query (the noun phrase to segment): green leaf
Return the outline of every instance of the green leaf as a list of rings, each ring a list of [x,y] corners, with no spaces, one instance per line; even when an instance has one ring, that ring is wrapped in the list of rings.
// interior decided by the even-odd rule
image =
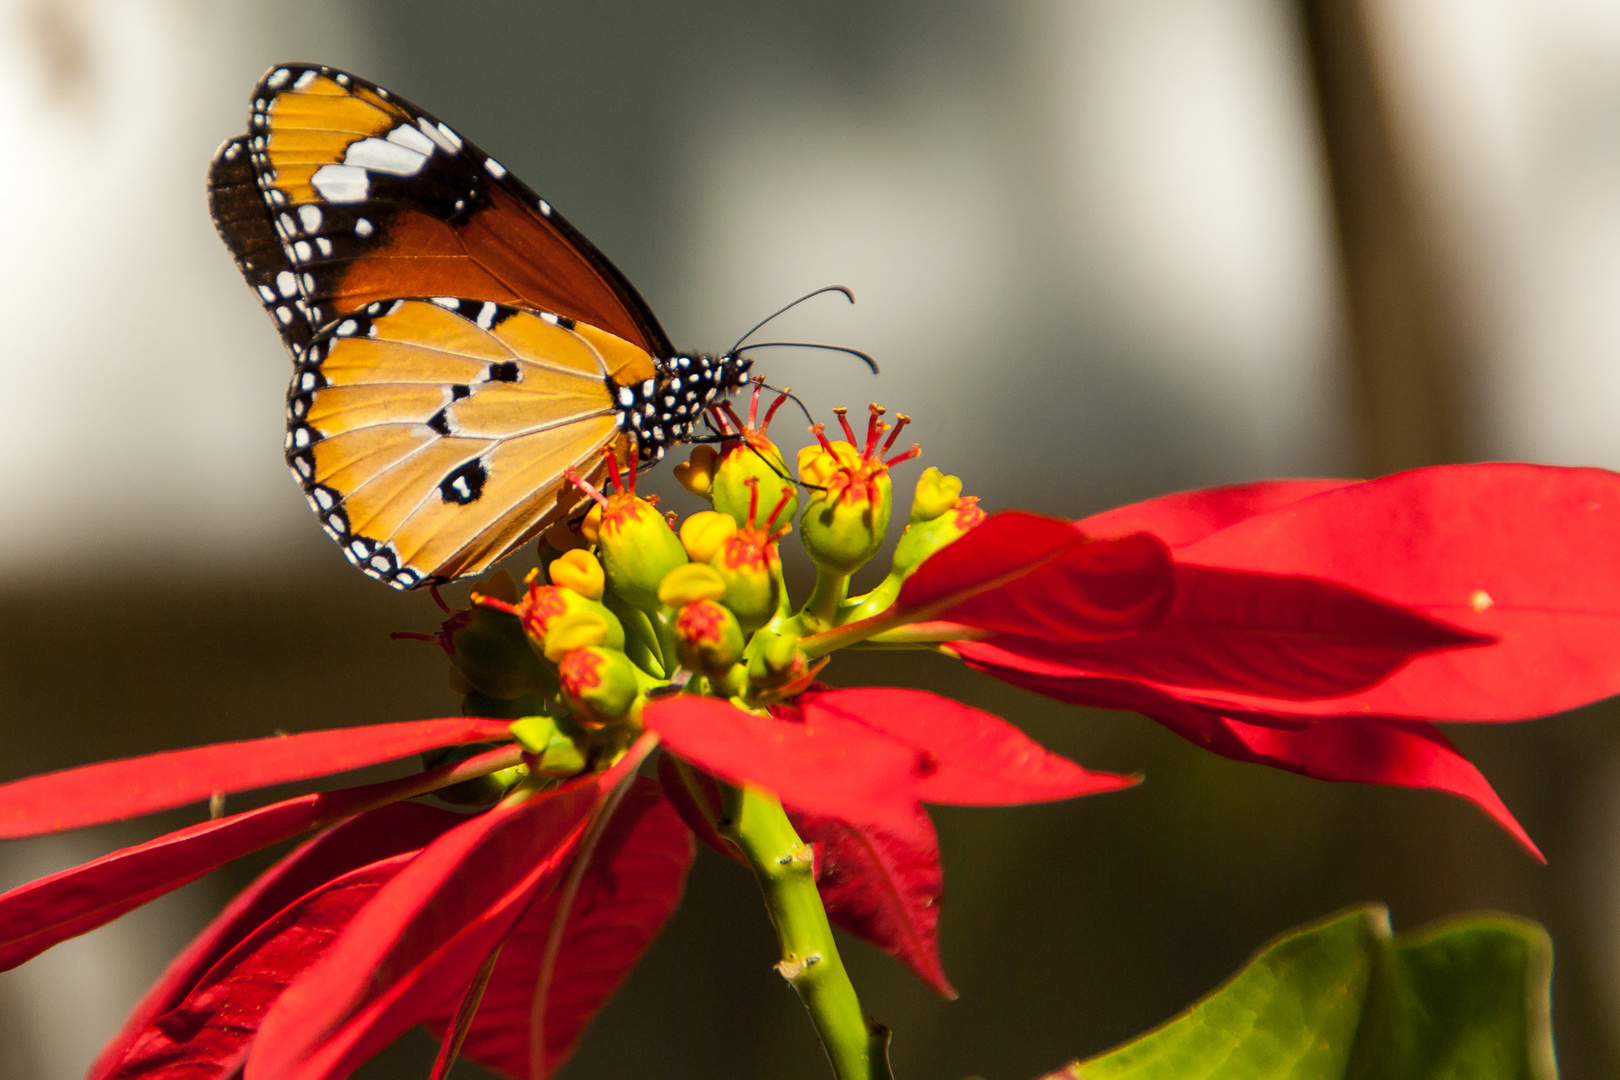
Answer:
[[[1369,904],[1289,932],[1270,943],[1227,982],[1168,1023],[1099,1057],[1075,1062],[1042,1080],[1466,1080],[1553,1080],[1556,1076],[1550,1017],[1551,941],[1539,924],[1500,915],[1463,916],[1393,937],[1386,908]]]

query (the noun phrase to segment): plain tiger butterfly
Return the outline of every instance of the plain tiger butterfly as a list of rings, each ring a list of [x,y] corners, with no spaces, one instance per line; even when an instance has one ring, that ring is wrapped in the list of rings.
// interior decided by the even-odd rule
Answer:
[[[708,407],[745,382],[752,362],[738,345],[722,355],[676,352],[647,303],[609,260],[546,202],[494,159],[429,114],[370,82],[325,66],[286,63],[270,70],[253,91],[248,134],[227,141],[215,155],[207,181],[212,217],[244,277],[261,300],[295,361],[288,397],[286,460],[323,526],[357,568],[400,589],[418,588],[478,573],[566,515],[580,495],[565,478],[569,470],[600,484],[609,446],[621,463],[657,461],[673,445],[689,440]]]

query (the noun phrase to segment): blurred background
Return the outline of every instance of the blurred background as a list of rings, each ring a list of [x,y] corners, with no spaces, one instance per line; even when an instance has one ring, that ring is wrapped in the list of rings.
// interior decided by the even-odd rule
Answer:
[[[860,304],[823,300],[796,310],[780,330],[867,349],[884,364],[880,380],[832,354],[772,354],[767,368],[818,410],[875,399],[914,415],[926,462],[960,474],[987,502],[1073,516],[1180,488],[1272,476],[1371,475],[1433,462],[1501,458],[1620,467],[1620,10],[1611,0],[1135,0],[594,3],[175,0],[0,0],[0,380],[9,388],[0,436],[0,778],[206,741],[442,714],[455,708],[437,651],[386,635],[436,625],[428,598],[396,595],[354,574],[316,527],[280,461],[287,358],[210,227],[202,176],[217,143],[244,128],[248,90],[273,61],[315,59],[365,74],[443,117],[537,187],[621,265],[683,346],[718,350],[767,312],[819,285],[846,283]],[[1554,1015],[1566,1076],[1620,1074],[1620,717],[1610,705],[1534,724],[1453,731],[1551,858],[1539,867],[1473,809],[1442,795],[1322,784],[1206,755],[1137,716],[1075,710],[973,678],[938,657],[840,659],[831,681],[927,685],[996,711],[1089,766],[1148,774],[1140,789],[1077,803],[1002,811],[937,811],[947,871],[943,958],[962,1000],[942,1003],[891,960],[855,942],[845,949],[867,1007],[892,1027],[898,1076],[1018,1080],[1108,1047],[1184,1008],[1276,932],[1358,900],[1388,901],[1397,929],[1480,907],[1520,913],[1548,924],[1558,949]],[[565,1076],[758,1076],[820,1078],[826,1072],[746,873],[701,852],[681,912],[592,1030]],[[166,959],[274,853],[234,866],[0,977],[0,1078],[76,1078]],[[0,848],[1,889],[197,819],[199,810]],[[417,1031],[360,1076],[426,1076],[434,1045]],[[657,482],[674,506],[694,508],[663,471]]]

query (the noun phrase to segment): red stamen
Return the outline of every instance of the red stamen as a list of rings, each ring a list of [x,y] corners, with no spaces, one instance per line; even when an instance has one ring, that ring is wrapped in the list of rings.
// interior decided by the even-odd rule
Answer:
[[[514,615],[519,615],[517,608],[511,604],[493,597],[479,595],[474,597],[474,602],[480,606],[488,607]]]
[[[755,385],[751,397],[748,416],[749,427],[755,427],[758,414],[758,410],[762,389],[762,379],[756,377],[754,381]]]
[[[775,415],[784,402],[789,400],[788,390],[780,391],[778,397],[768,408],[762,423],[759,429],[762,435],[768,429]]]
[[[629,494],[634,495],[636,490],[639,454],[631,454],[628,458],[628,485],[627,490]]]
[[[765,524],[765,529],[769,531],[773,529],[778,516],[786,506],[795,493],[794,489],[790,487],[783,490],[778,502],[771,512]],[[790,525],[783,528],[790,529]]]
[[[911,447],[906,451],[884,462],[885,467],[891,467],[901,462],[920,456],[921,452],[920,444],[914,442]]]
[[[443,599],[437,586],[431,586],[429,592],[431,597],[444,613],[448,614],[452,614],[453,610]]]
[[[874,402],[869,405],[870,411],[866,442],[861,456],[870,460],[876,447],[877,440],[885,429],[885,425],[881,423],[880,418],[886,410]]]
[[[439,640],[438,636],[419,632],[403,631],[399,632],[393,632],[389,635],[391,640],[409,640],[420,641],[438,644]]]
[[[852,428],[847,419],[847,408],[839,407],[833,410],[844,430],[847,440],[852,447],[858,446],[858,440]]]
[[[721,435],[729,435],[733,434],[729,421],[719,405],[711,405],[707,408],[714,420],[716,425],[720,430]]]
[[[897,423],[882,446],[881,453],[887,454],[903,429],[912,421],[908,414],[897,414]]]
[[[606,510],[608,505],[607,497],[599,490],[585,479],[579,476],[575,470],[569,469],[565,474],[565,479]]]
[[[608,464],[607,476],[611,481],[616,492],[621,495],[625,493],[623,478],[620,472],[619,463],[616,455],[611,447],[604,447],[601,452]]]
[[[754,476],[749,476],[742,481],[749,489],[748,528],[755,528],[758,505],[758,490],[759,478]]]
[[[736,434],[740,435],[744,433],[746,429],[744,423],[735,411],[730,401],[723,401],[719,406],[734,425],[736,430]]]
[[[836,461],[837,459],[832,445],[825,435],[825,424],[817,423],[810,426],[809,431],[819,442],[824,451]]]

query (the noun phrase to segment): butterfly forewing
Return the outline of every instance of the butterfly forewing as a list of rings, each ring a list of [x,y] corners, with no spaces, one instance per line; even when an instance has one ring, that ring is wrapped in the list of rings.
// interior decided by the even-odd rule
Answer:
[[[380,300],[406,295],[464,297],[551,311],[606,331],[650,354],[667,357],[674,351],[645,301],[609,261],[546,203],[489,156],[428,113],[362,79],[325,67],[289,63],[271,70],[255,89],[247,144],[270,228],[276,232],[311,322],[318,326]]]
[[[605,467],[600,451],[615,443],[621,460],[631,452],[614,398],[615,379],[650,378],[655,368],[647,353],[609,333],[553,315],[475,299],[380,300],[331,324],[314,337],[295,371],[289,394],[288,461],[325,526],[357,567],[400,588],[409,588],[479,572],[566,513],[579,497],[564,478],[569,469],[598,480]]]
[[[269,313],[283,341],[295,360],[302,354],[313,333],[297,275],[269,215],[247,145],[247,137],[237,137],[220,146],[210,166],[207,188],[211,215],[238,268]]]

